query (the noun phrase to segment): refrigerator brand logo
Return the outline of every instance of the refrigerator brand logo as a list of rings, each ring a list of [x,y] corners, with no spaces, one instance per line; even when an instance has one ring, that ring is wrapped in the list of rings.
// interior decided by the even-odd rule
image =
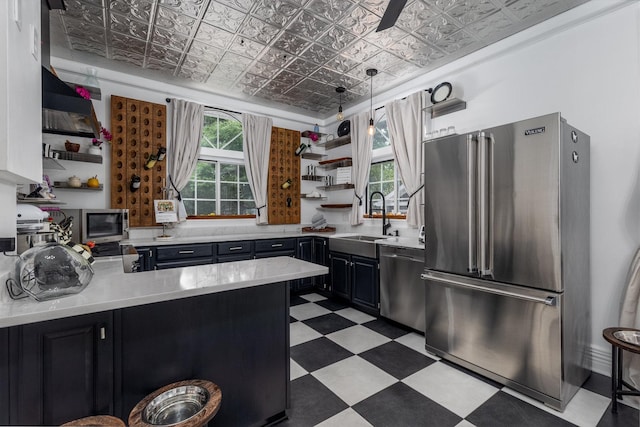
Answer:
[[[524,131],[525,136],[533,135],[538,134],[544,133],[546,128],[544,127],[539,127],[537,128],[529,129]]]

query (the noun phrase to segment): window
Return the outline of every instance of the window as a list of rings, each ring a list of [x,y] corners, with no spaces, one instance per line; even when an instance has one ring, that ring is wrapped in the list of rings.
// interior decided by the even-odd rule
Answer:
[[[369,198],[372,192],[379,191],[385,195],[385,205],[387,214],[406,214],[408,206],[409,198],[401,179],[397,165],[393,157],[391,149],[386,117],[383,112],[376,121],[376,131],[373,138],[373,150],[372,163],[369,176],[369,181],[367,189],[367,212],[372,208],[375,214],[380,212],[382,208],[382,198],[378,195],[374,198],[372,207],[368,206]]]
[[[200,156],[196,167],[187,186],[181,191],[187,212],[190,217],[215,216],[255,216],[255,205],[248,181],[243,159],[242,136],[242,124],[240,120],[228,113],[212,110],[206,110],[200,147]]]

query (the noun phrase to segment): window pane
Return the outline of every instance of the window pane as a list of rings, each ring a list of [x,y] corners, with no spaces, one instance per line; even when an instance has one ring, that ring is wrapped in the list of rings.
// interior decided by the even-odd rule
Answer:
[[[239,210],[240,208],[239,214],[245,215],[256,214],[256,211],[254,202],[249,202],[241,201],[239,204]]]
[[[195,184],[193,180],[190,180],[181,192],[181,196],[184,198],[194,198],[195,196]]]
[[[215,181],[216,171],[216,163],[207,161],[198,161],[194,174],[198,180],[202,180]]]
[[[389,146],[390,142],[388,134],[388,130],[386,116],[383,115],[376,123],[376,131],[373,137],[373,150]]]
[[[370,170],[369,177],[369,181],[371,182],[375,182],[380,180],[381,178],[381,168],[380,164],[372,164]]]
[[[237,215],[238,213],[238,202],[234,201],[221,201],[220,204],[221,210],[220,214],[223,215]]]
[[[183,200],[187,214],[188,215],[195,215],[195,201],[193,200],[187,200],[183,198]]]
[[[197,187],[197,197],[200,199],[216,199],[216,189],[215,182],[198,182]]]
[[[238,120],[232,119],[220,119],[219,124],[219,148],[222,149],[236,151],[242,151],[242,124]]]
[[[239,199],[252,200],[253,200],[253,198],[251,190],[249,184],[240,184],[239,187]]]
[[[214,148],[218,148],[217,144],[218,136],[218,118],[206,115],[204,117],[203,129],[203,133],[200,144],[201,147]]]
[[[239,181],[242,182],[248,182],[248,180],[245,167],[244,165],[239,165]]]
[[[238,185],[234,183],[220,183],[220,198],[223,199],[237,199],[238,197]]]
[[[197,203],[197,215],[208,215],[214,213],[216,213],[216,205],[215,201],[198,200]]]
[[[229,164],[220,164],[220,178],[221,182],[236,182],[238,178],[238,169],[237,165]]]

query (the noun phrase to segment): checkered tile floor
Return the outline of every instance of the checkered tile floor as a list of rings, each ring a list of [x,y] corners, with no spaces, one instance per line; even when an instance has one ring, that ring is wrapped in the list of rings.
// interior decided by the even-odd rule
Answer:
[[[338,427],[377,426],[435,426],[439,427],[486,426],[640,426],[639,410],[624,404],[620,405],[617,416],[610,413],[610,378],[594,373],[562,414],[501,385],[426,353],[423,336],[316,294],[291,296],[290,323],[291,355],[291,407],[288,420],[277,426],[334,426]]]

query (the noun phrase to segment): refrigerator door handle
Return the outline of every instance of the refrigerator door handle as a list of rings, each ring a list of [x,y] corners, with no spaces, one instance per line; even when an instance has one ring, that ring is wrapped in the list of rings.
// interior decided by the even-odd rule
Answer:
[[[530,296],[504,290],[472,284],[444,277],[433,275],[428,272],[421,274],[421,279],[426,280],[431,280],[444,283],[448,285],[464,288],[476,291],[485,292],[498,295],[515,298],[531,302],[540,303],[549,306],[554,306],[557,304],[557,300],[555,296],[540,297]]]
[[[467,134],[467,156],[468,212],[468,229],[469,233],[468,240],[468,273],[474,273],[478,271],[477,262],[478,245],[476,224],[477,220],[477,186],[476,182],[477,174],[477,143],[472,134]]]
[[[493,139],[489,137],[482,131],[478,136],[478,176],[479,216],[478,220],[479,240],[479,271],[482,276],[491,276],[493,264],[492,255],[492,246],[493,204]]]

